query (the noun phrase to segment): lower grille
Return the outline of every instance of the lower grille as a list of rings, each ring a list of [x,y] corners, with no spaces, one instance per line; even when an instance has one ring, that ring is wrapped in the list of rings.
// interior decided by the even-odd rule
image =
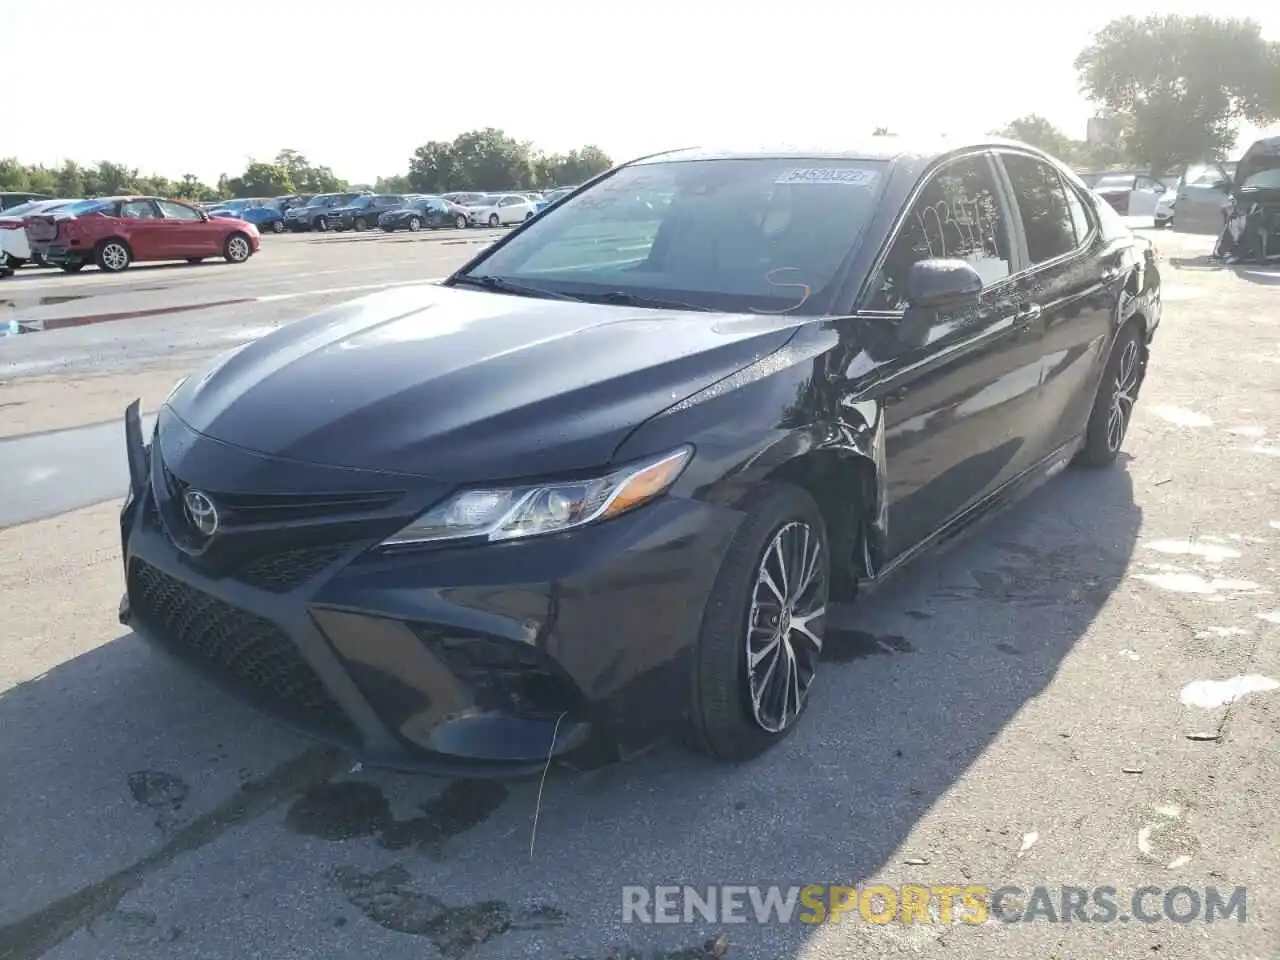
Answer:
[[[563,712],[575,714],[582,705],[575,687],[538,650],[523,644],[474,636],[442,635],[424,626],[414,630],[428,646],[471,691],[481,706],[539,719],[554,719]]]
[[[235,575],[236,579],[254,587],[276,593],[288,592],[300,586],[317,575],[344,554],[347,548],[344,544],[296,549],[257,557],[238,569]]]
[[[134,559],[129,570],[128,594],[132,611],[173,653],[210,673],[262,709],[319,732],[350,740],[356,731],[292,641],[270,621],[234,607],[160,571],[146,562]]]

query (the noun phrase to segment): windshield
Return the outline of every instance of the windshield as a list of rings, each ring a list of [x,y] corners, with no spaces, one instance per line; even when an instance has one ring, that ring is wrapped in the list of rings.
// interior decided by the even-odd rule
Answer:
[[[59,209],[58,213],[79,214],[94,212],[109,205],[112,201],[96,199],[84,200],[73,203]]]
[[[729,311],[819,312],[806,303],[833,283],[842,265],[857,248],[879,201],[885,167],[883,162],[836,160],[813,161],[754,158],[683,162],[662,161],[626,167],[573,198],[556,205],[475,266],[473,272],[568,296],[623,295],[680,301],[697,307]]]
[[[1280,189],[1280,166],[1262,170],[1250,175],[1239,185],[1243,188]]]
[[[331,201],[335,200],[337,195],[320,195],[315,197],[314,197],[308,202],[307,206],[327,206]]]
[[[463,197],[460,202],[468,206],[490,206],[497,202],[497,197],[488,195],[472,195]]]
[[[572,192],[576,188],[569,187],[571,188],[563,188],[552,191],[544,197],[544,201],[554,201],[562,198]]]

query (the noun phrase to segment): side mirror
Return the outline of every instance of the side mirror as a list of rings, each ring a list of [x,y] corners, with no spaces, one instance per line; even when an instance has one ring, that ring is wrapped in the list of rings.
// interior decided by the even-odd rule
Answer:
[[[916,262],[911,266],[906,284],[908,307],[896,330],[898,340],[907,346],[915,348],[927,345],[931,331],[938,322],[938,315],[941,310],[976,306],[983,286],[982,277],[972,265],[963,260],[945,259],[930,259]]]
[[[982,277],[972,265],[964,260],[948,259],[929,259],[916,262],[911,266],[906,285],[907,300],[911,306],[926,309],[962,306],[976,303],[983,287]]]

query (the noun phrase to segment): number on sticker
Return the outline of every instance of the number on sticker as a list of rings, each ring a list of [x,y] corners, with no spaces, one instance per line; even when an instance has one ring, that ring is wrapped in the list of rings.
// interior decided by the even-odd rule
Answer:
[[[867,186],[874,182],[877,173],[869,170],[846,168],[792,168],[784,172],[775,182],[779,184],[836,184],[862,186]]]

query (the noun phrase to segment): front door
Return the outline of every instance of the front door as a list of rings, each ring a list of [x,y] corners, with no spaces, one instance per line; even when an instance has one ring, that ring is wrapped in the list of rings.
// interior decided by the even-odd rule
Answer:
[[[184,204],[160,199],[157,203],[170,237],[168,255],[174,259],[210,256],[218,253],[215,231],[206,228],[204,219],[198,211]]]
[[[1010,209],[990,155],[984,152],[953,159],[933,174],[905,218],[859,315],[864,324],[880,324],[879,351],[887,357],[869,394],[885,403],[885,432],[888,560],[904,553],[1021,471],[1028,462],[1026,427],[1033,418],[1040,380],[1041,331],[1036,318],[1022,311],[1014,275],[1019,265]],[[933,258],[967,259],[985,279],[979,307],[936,314],[922,346],[886,346],[905,322],[904,283],[912,262]]]
[[[1188,168],[1178,186],[1174,211],[1174,226],[1176,230],[1197,233],[1220,233],[1224,225],[1223,210],[1229,199],[1229,177],[1219,164],[1196,164]]]
[[[1083,430],[1090,413],[1116,304],[1115,277],[1118,273],[1120,252],[1106,253],[1096,216],[1054,165],[1030,154],[1001,149],[996,155],[1008,179],[1023,239],[1026,267],[1016,280],[1022,307],[1038,313],[1044,330],[1041,346],[1041,395],[1025,426],[1030,462],[1048,455],[1077,436]]]

